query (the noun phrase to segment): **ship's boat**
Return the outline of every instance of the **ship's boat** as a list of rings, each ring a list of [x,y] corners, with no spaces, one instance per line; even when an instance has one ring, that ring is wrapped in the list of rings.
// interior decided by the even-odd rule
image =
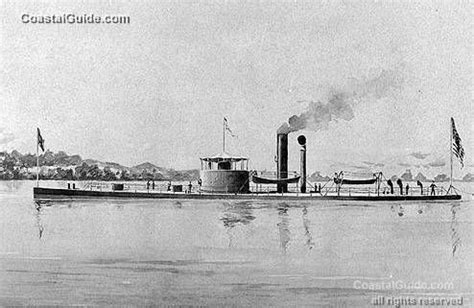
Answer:
[[[374,179],[342,179],[342,184],[353,185],[364,185],[375,184],[377,180],[377,178],[372,178]]]
[[[335,184],[340,185],[367,185],[374,184],[382,177],[382,173],[376,174],[375,173],[371,174],[373,178],[366,178],[371,175],[364,173],[358,173],[343,171],[340,172],[335,174],[334,181]],[[365,177],[352,179],[344,178],[345,174],[354,175],[365,176]]]

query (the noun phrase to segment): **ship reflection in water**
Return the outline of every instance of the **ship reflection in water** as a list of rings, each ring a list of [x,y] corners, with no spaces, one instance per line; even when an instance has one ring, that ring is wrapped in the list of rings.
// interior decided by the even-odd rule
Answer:
[[[252,208],[250,207],[251,203],[249,202],[240,202],[233,205],[227,204],[226,209],[223,214],[221,220],[226,228],[234,228],[238,224],[247,225],[256,218],[253,214]]]
[[[37,227],[39,232],[39,238],[41,239],[43,234],[44,228],[44,227],[41,220],[42,210],[42,204],[39,202],[35,202],[35,207],[36,211],[35,215]]]
[[[304,206],[302,210],[302,215],[304,230],[305,230],[306,244],[310,250],[314,247],[315,243],[314,245],[312,234],[310,230],[310,221],[308,217],[308,210],[306,206]]]
[[[228,247],[233,247],[234,238],[233,231],[234,228],[239,225],[245,226],[251,223],[256,217],[252,215],[253,211],[251,207],[251,202],[239,202],[233,205],[229,203],[225,203],[224,205],[226,208],[223,213],[222,217],[220,219],[223,223],[227,233],[229,240]]]
[[[451,231],[452,247],[452,252],[453,256],[454,256],[456,252],[461,245],[461,239],[460,235],[458,231],[459,227],[459,223],[457,219],[457,212],[459,209],[460,205],[461,204],[457,203],[451,206],[451,215],[452,213],[451,219],[451,223],[450,227]]]
[[[455,288],[452,292],[463,296],[467,306],[472,305],[471,262],[473,258],[473,239],[470,235],[474,206],[473,202],[392,204],[386,203],[368,205],[361,203],[313,202],[305,204],[298,202],[234,202],[212,201],[99,200],[56,201],[36,203],[31,202],[31,183],[24,183],[14,193],[0,194],[0,223],[3,233],[0,248],[0,306],[50,305],[63,306],[83,305],[88,306],[170,306],[287,306],[368,307],[373,294],[353,288],[354,280],[363,278],[378,281],[390,277],[395,281],[452,282]]]
[[[232,247],[232,242],[233,238],[232,233],[232,229],[239,225],[246,226],[256,219],[253,213],[254,210],[252,206],[252,202],[239,202],[234,204],[224,203],[226,208],[223,213],[222,217],[220,219],[223,223],[227,231],[229,238],[229,247]],[[288,203],[280,203],[276,209],[277,211],[279,220],[276,224],[278,229],[279,237],[280,247],[283,252],[287,251],[291,238],[289,215],[288,212],[291,207]],[[310,229],[310,221],[308,217],[308,209],[305,205],[302,209],[302,220],[304,229],[305,241],[307,247],[311,250],[314,246],[313,238]]]

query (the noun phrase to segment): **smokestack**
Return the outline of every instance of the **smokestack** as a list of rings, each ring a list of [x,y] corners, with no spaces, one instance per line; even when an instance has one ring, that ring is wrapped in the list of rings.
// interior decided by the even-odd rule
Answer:
[[[288,134],[279,130],[277,133],[277,179],[284,178],[288,178]],[[277,192],[287,192],[288,190],[287,184],[277,184]]]
[[[306,191],[306,139],[304,135],[300,135],[297,139],[298,143],[301,145],[300,156],[300,176],[299,185],[301,193],[305,193]]]

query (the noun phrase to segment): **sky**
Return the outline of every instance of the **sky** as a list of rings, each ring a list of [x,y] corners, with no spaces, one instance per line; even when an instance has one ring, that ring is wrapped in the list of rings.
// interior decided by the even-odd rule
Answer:
[[[319,121],[289,135],[289,170],[298,170],[299,148],[295,139],[301,134],[307,135],[308,170],[329,174],[341,170],[383,171],[399,175],[407,169],[428,175],[449,172],[450,116],[454,118],[466,152],[465,166],[461,171],[455,163],[455,175],[459,177],[473,169],[472,45],[472,5],[467,1],[326,1],[305,2],[301,1],[144,1],[1,1],[0,54],[0,150],[36,152],[36,127],[40,127],[47,149],[131,166],[147,161],[160,166],[181,169],[199,168],[199,157],[216,154],[222,151],[222,121],[225,116],[236,137],[227,136],[226,150],[232,154],[249,156],[251,169],[275,170],[276,130],[291,117],[331,110],[331,103],[341,99],[346,113],[309,117]],[[130,17],[131,24],[24,24],[22,14],[36,15],[68,14],[123,15]]]

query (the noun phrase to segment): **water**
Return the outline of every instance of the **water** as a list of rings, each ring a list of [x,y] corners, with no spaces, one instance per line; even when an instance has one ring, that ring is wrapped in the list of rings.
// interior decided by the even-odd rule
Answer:
[[[417,300],[431,297],[462,300],[465,307],[473,306],[473,201],[438,203],[392,203],[336,202],[332,201],[304,203],[292,202],[258,202],[131,200],[59,201],[37,204],[31,199],[34,182],[0,182],[0,305],[85,305],[89,306],[146,305],[237,306],[287,306],[372,307],[376,298],[395,301],[405,298]]]

